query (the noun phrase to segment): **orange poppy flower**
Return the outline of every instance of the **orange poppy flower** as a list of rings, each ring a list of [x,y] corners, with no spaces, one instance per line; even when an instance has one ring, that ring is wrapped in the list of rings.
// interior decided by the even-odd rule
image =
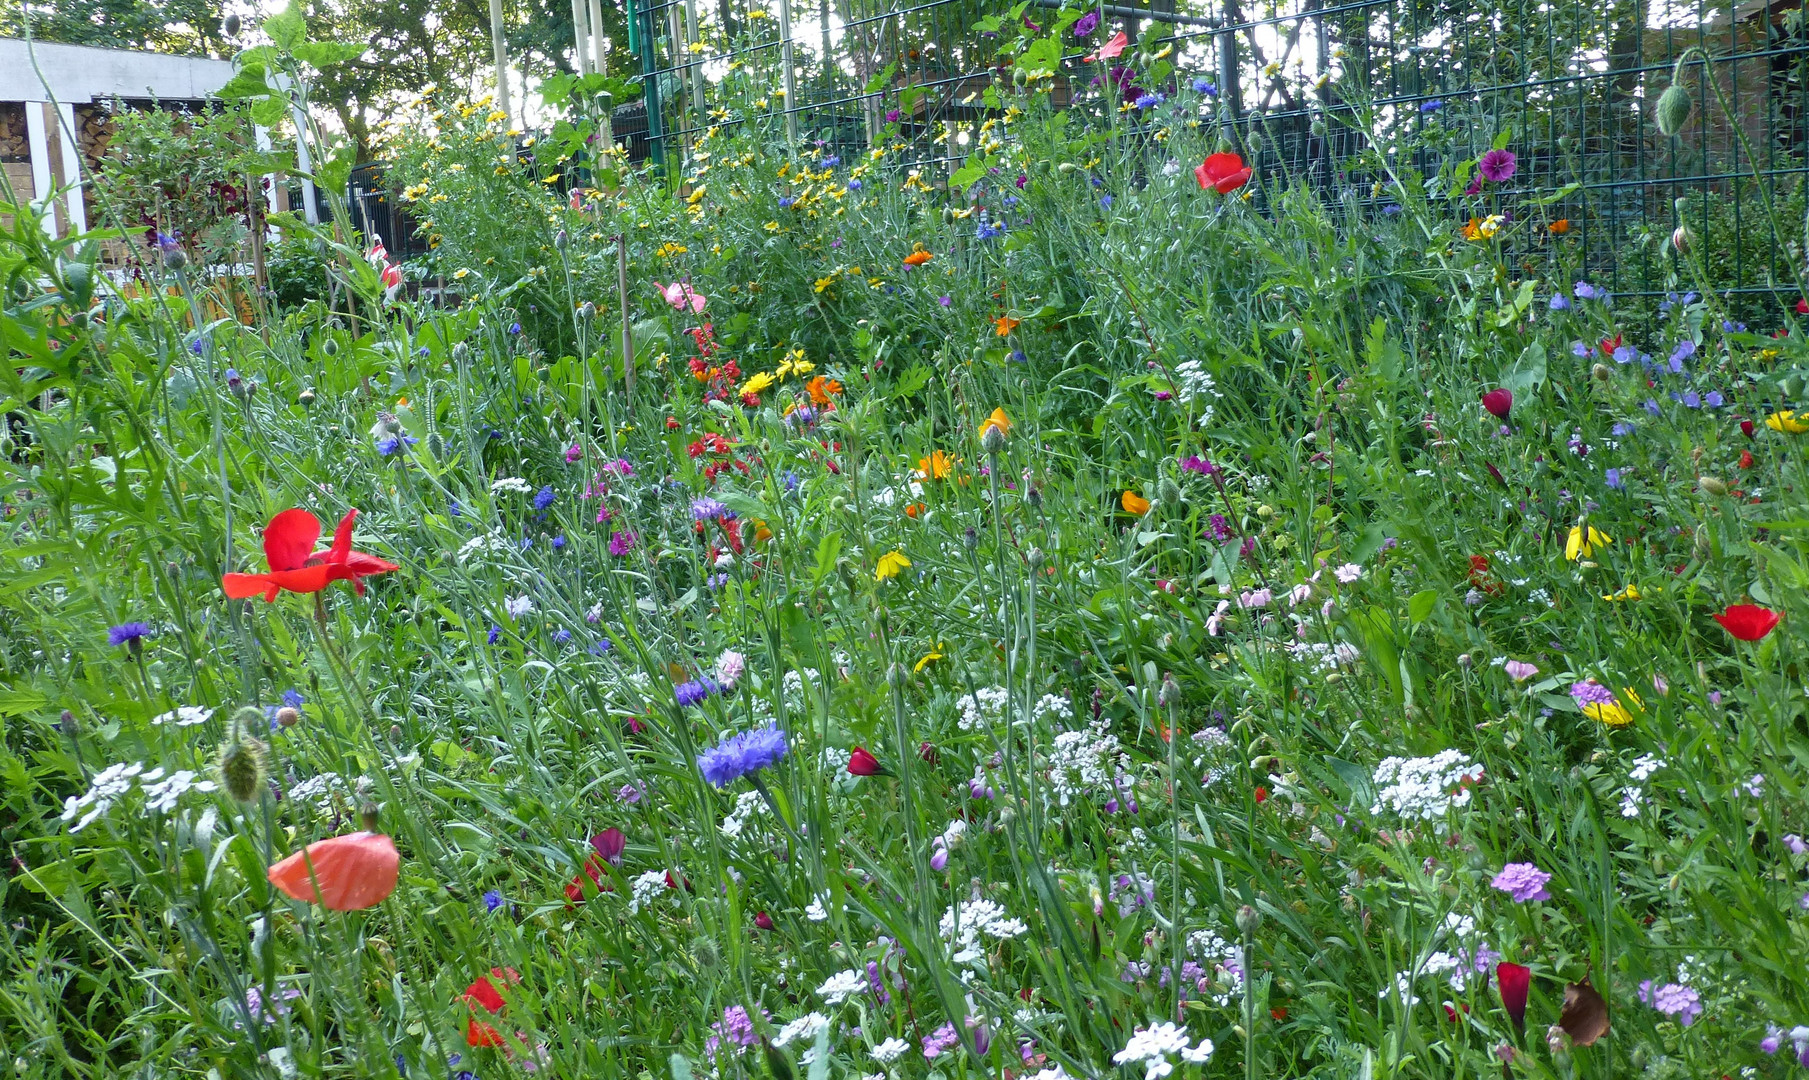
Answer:
[[[1147,513],[1151,507],[1151,503],[1133,490],[1125,490],[1121,498],[1121,505],[1126,512],[1139,517]]]
[[[1006,337],[1021,324],[1020,320],[1006,316],[1002,316],[994,320],[998,337]]]
[[[928,456],[918,461],[917,479],[942,480],[951,474],[954,462],[942,450],[935,450]]]
[[[923,265],[933,258],[933,254],[925,250],[921,244],[917,244],[914,250],[903,259],[904,265],[915,267]]]
[[[1570,230],[1571,224],[1567,218],[1563,218],[1552,221],[1548,227],[1548,231],[1553,235],[1562,235],[1567,234]]]
[[[927,509],[926,504],[920,503],[913,503],[905,506],[905,513],[907,517],[914,519],[919,518]]]
[[[506,1000],[492,978],[505,985],[514,985],[520,981],[519,973],[511,968],[492,968],[488,976],[478,976],[461,997],[461,1001],[474,1009],[480,1008],[492,1014],[500,1014],[506,1006]],[[475,1047],[498,1047],[506,1045],[504,1036],[492,1025],[473,1018],[468,1020],[466,1037],[468,1045]]]
[[[1478,239],[1481,234],[1480,230],[1482,222],[1480,218],[1472,217],[1469,221],[1462,229],[1462,237],[1467,241],[1472,241]]]
[[[842,383],[818,374],[805,385],[815,406],[822,407],[831,404],[831,395],[840,395],[843,391]]]
[[[358,510],[349,510],[336,529],[331,547],[322,553],[312,551],[321,531],[320,521],[309,511],[297,508],[281,512],[271,519],[264,532],[264,548],[270,572],[263,574],[226,573],[221,582],[228,598],[245,599],[262,594],[267,603],[273,601],[279,592],[315,593],[337,580],[352,580],[357,595],[364,593],[363,577],[394,571],[398,566],[385,560],[351,549],[352,533]]]
[[[399,854],[390,836],[367,831],[317,841],[268,868],[267,879],[290,898],[323,905],[333,911],[361,910],[375,906],[392,894],[398,882]]]
[[[1001,407],[996,409],[983,421],[978,430],[979,437],[984,438],[989,429],[997,429],[1002,436],[1008,436],[1012,427],[1012,422]]]

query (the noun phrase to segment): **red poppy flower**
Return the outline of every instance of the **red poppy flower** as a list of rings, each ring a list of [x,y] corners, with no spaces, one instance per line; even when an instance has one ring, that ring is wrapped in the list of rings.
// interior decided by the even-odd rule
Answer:
[[[472,1047],[500,1047],[505,1045],[504,1037],[496,1028],[489,1024],[471,1018],[468,1022],[466,1036],[468,1045]]]
[[[1513,396],[1510,390],[1502,387],[1483,393],[1481,400],[1484,407],[1488,412],[1497,417],[1504,420],[1508,418],[1513,402]]]
[[[1211,188],[1222,194],[1227,194],[1245,185],[1252,176],[1252,169],[1247,167],[1239,154],[1227,152],[1211,154],[1194,172],[1201,189]]]
[[[1524,1034],[1524,1023],[1531,976],[1531,969],[1525,966],[1505,961],[1498,963],[1496,970],[1498,988],[1504,1007],[1518,1030]]]
[[[288,897],[321,905],[333,911],[361,910],[375,906],[391,895],[397,886],[399,874],[399,854],[390,836],[366,831],[318,841],[267,868],[267,879]]]
[[[1612,357],[1615,351],[1621,347],[1623,343],[1622,335],[1617,335],[1611,338],[1606,338],[1601,341],[1598,346],[1601,353],[1604,357]]]
[[[500,1013],[506,1005],[506,1001],[492,978],[505,985],[519,984],[520,974],[513,968],[492,968],[488,975],[479,977],[471,983],[461,998],[464,1003],[494,1013]]]
[[[363,595],[363,577],[397,570],[397,565],[350,548],[357,509],[349,510],[337,527],[331,547],[325,552],[312,551],[321,531],[320,521],[310,512],[297,508],[281,512],[269,521],[264,533],[264,548],[269,569],[265,574],[226,573],[221,582],[228,598],[245,599],[262,594],[267,602],[274,601],[279,592],[317,593],[335,580],[351,580],[358,595]]]
[[[1735,639],[1748,642],[1760,641],[1773,630],[1781,619],[1780,613],[1756,605],[1738,604],[1729,606],[1724,613],[1712,615]]]
[[[1799,315],[1809,315],[1809,300],[1800,299],[1796,302],[1795,309]]]
[[[1755,460],[1750,451],[1743,450],[1737,466],[1742,469],[1749,469],[1754,467]]]
[[[1269,797],[1269,792],[1267,788],[1259,785],[1255,789],[1254,795],[1255,801],[1259,804],[1265,802]]]
[[[852,750],[847,768],[848,773],[855,776],[871,776],[883,773],[883,769],[877,759],[870,752],[858,746]]]

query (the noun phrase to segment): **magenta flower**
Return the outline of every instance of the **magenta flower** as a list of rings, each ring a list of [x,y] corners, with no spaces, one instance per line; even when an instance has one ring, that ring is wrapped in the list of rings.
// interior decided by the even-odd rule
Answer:
[[[611,534],[608,544],[608,551],[613,556],[620,557],[625,555],[635,547],[638,538],[634,532],[625,530],[618,530]]]
[[[1517,167],[1517,157],[1512,151],[1496,149],[1484,153],[1479,160],[1479,169],[1482,176],[1491,182],[1498,183],[1504,182],[1513,177]]]
[[[1495,889],[1509,893],[1512,900],[1518,903],[1551,899],[1545,887],[1553,875],[1542,871],[1533,863],[1509,863],[1504,866],[1491,882]]]

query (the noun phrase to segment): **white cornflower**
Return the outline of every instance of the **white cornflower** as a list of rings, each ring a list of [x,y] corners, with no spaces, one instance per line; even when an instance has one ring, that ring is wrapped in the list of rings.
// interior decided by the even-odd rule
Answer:
[[[504,602],[505,611],[511,619],[518,620],[533,612],[535,608],[533,600],[525,594],[517,597],[506,598]]]
[[[909,1041],[895,1037],[887,1039],[871,1049],[870,1055],[874,1060],[882,1064],[888,1064],[898,1059],[910,1048]]]
[[[717,659],[714,670],[715,678],[725,689],[733,689],[745,673],[747,661],[745,655],[735,650],[725,650]]]
[[[865,988],[865,977],[857,970],[845,970],[832,976],[817,988],[817,993],[829,1005],[839,1005],[862,992]]]
[[[154,725],[161,726],[172,723],[179,727],[195,726],[206,722],[212,715],[214,711],[211,707],[195,706],[181,706],[176,709],[153,717],[150,722]]]

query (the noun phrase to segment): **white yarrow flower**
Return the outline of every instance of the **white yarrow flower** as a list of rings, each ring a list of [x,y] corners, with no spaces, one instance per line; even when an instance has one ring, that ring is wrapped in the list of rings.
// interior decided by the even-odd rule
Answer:
[[[845,970],[832,976],[817,988],[818,995],[831,1005],[839,1005],[862,992],[865,988],[865,977],[857,970]]]

